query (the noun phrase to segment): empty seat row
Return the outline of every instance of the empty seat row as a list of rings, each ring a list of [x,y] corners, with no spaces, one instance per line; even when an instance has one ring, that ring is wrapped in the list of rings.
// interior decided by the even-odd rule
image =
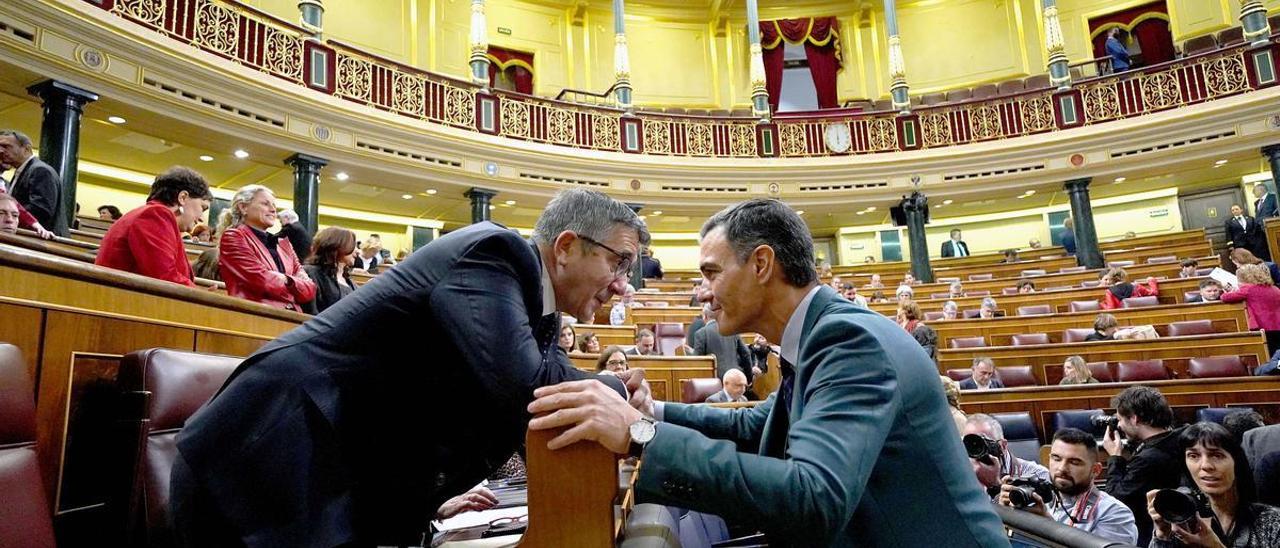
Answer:
[[[1160,358],[1151,360],[1134,360],[1111,363],[1107,362],[1088,362],[1087,366],[1092,376],[1100,382],[1142,382],[1174,379],[1174,375]],[[1188,371],[1189,377],[1194,379],[1240,377],[1250,376],[1251,372],[1239,356],[1212,356],[1190,358]],[[1040,385],[1033,372],[1033,365],[997,367],[995,375],[1006,388]],[[972,368],[961,368],[947,370],[947,376],[959,382],[972,377]]]

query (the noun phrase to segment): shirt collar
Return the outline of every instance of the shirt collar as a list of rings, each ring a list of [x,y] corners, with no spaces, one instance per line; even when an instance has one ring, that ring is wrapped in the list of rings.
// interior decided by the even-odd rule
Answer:
[[[818,285],[809,291],[807,295],[801,300],[793,312],[784,329],[781,342],[781,358],[794,365],[798,363],[798,349],[808,310],[813,299],[817,293],[823,286]]]
[[[278,236],[251,226],[246,225],[262,243],[270,248],[274,248],[278,243]]]
[[[31,162],[37,156],[33,154],[33,155],[29,157],[20,165],[14,170],[13,180],[17,181],[20,176]]]
[[[556,297],[548,268],[544,262],[541,266],[542,304],[541,316],[545,316],[556,312]]]

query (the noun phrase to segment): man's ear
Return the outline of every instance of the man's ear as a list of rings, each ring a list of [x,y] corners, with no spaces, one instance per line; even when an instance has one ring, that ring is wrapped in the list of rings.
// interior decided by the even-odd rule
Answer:
[[[563,266],[566,264],[571,252],[572,247],[578,239],[578,237],[575,232],[567,230],[561,232],[552,243],[552,248],[553,256],[558,265]]]
[[[1092,473],[1091,475],[1091,479],[1099,477],[1102,473],[1103,469],[1103,465],[1095,459],[1095,461],[1091,469]]]
[[[769,245],[760,245],[753,250],[749,260],[751,265],[754,270],[756,280],[758,284],[763,285],[767,283],[773,275],[776,264],[774,251]]]

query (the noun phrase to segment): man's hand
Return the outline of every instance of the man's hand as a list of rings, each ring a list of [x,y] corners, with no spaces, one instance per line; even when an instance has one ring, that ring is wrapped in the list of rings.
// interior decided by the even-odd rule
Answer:
[[[32,230],[37,233],[37,234],[41,239],[50,240],[54,239],[55,235],[54,233],[44,228],[41,224],[37,222],[32,226]]]
[[[435,518],[437,520],[445,520],[463,512],[487,510],[497,505],[500,500],[489,490],[481,485],[463,494],[448,500],[438,509]]]
[[[543,430],[567,426],[571,427],[548,442],[548,449],[556,450],[582,440],[596,441],[608,449],[619,454],[627,453],[631,441],[629,429],[631,424],[643,417],[642,413],[625,401],[614,391],[596,380],[581,380],[537,388],[534,393],[535,399],[528,407],[528,411],[537,417],[529,423],[530,430]]]
[[[647,416],[652,417],[654,405],[649,384],[645,379],[643,369],[629,369],[616,375],[623,381],[630,396],[629,404],[642,413]]]
[[[753,379],[763,374],[762,370],[757,366],[752,366],[752,369]]]
[[[1119,436],[1112,427],[1108,426],[1103,439],[1103,446],[1104,448],[1110,456],[1121,456],[1123,451],[1124,445]]]
[[[1012,485],[1012,476],[1004,476],[1002,480],[1001,490],[996,501],[1001,505],[1013,507],[1009,493],[1016,488]],[[1037,493],[1033,493],[1032,496],[1036,503],[1034,506],[1019,509],[1036,514],[1046,518],[1052,519],[1051,515],[1048,513],[1047,506],[1041,497]]]

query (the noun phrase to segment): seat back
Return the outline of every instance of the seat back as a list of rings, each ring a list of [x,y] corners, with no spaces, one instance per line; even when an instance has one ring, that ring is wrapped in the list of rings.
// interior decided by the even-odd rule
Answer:
[[[167,349],[148,349],[127,354],[121,362],[117,383],[124,398],[124,420],[129,426],[136,450],[127,464],[133,480],[117,494],[125,519],[128,544],[136,546],[173,545],[168,522],[169,477],[177,453],[176,436],[185,421],[212,397],[241,362],[241,358]]]
[[[1101,286],[1101,280],[1085,280],[1080,283],[1080,286],[1084,288],[1099,287]]]
[[[1100,303],[1096,300],[1088,300],[1086,301],[1071,301],[1069,304],[1069,311],[1074,312],[1097,311],[1101,309]]]
[[[1210,378],[1250,376],[1250,371],[1243,363],[1239,356],[1214,356],[1210,357],[1198,357],[1190,359],[1188,371],[1191,378]]]
[[[925,321],[931,321],[940,320],[944,318],[945,314],[941,311],[930,311],[924,313],[924,317]]]
[[[1210,334],[1214,333],[1213,325],[1211,320],[1191,320],[1187,321],[1173,322],[1169,324],[1168,331],[1168,336],[1181,336]]]
[[[1155,256],[1146,258],[1146,263],[1151,264],[1162,264],[1178,262],[1177,256],[1171,255],[1167,256]]]
[[[972,291],[967,291],[965,296],[972,297],[976,297],[980,296],[984,297],[986,296],[990,296],[991,294],[990,290],[974,290]]]
[[[1135,261],[1129,260],[1108,261],[1107,266],[1110,268],[1119,268],[1132,267],[1135,263]]]
[[[1237,26],[1226,29],[1220,32],[1217,36],[1217,40],[1221,47],[1227,47],[1243,43],[1244,39],[1243,31],[1242,27]]]
[[[959,369],[950,369],[946,372],[948,377],[958,382],[968,379],[972,377],[972,368],[963,368]]]
[[[1201,408],[1196,411],[1196,422],[1211,422],[1221,424],[1228,414],[1235,411],[1245,410],[1252,411],[1252,407],[1245,406],[1241,407],[1221,408],[1209,407],[1211,408]]]
[[[660,308],[669,307],[670,303],[666,301],[654,300],[652,301],[648,301],[644,303],[644,306],[648,308]]]
[[[1102,438],[1105,433],[1104,429],[1093,426],[1091,420],[1092,416],[1107,414],[1103,409],[1094,409],[1090,410],[1063,410],[1052,413],[1050,423],[1054,432],[1048,434],[1049,439],[1060,430],[1067,428],[1076,428],[1092,434],[1097,438]]]
[[[1075,273],[1087,271],[1088,267],[1084,266],[1076,266],[1074,267],[1064,267],[1059,269],[1059,273]]]
[[[1002,295],[1014,295],[1018,294],[1018,288],[1014,287],[1006,287],[1002,289]]]
[[[680,346],[685,344],[685,339],[684,326],[680,323],[659,323],[655,325],[655,343],[662,355],[670,356],[674,356],[676,351]]]
[[[723,389],[722,380],[715,378],[680,379],[681,397],[682,403],[703,403],[709,397]]]
[[[1024,277],[1039,276],[1043,276],[1047,274],[1047,271],[1042,269],[1030,269],[1021,271],[1020,275]]]
[[[996,84],[984,84],[973,88],[971,95],[973,99],[984,99],[996,96],[998,93],[998,89]]]
[[[1026,89],[1024,82],[1021,80],[1011,80],[998,83],[998,94],[1002,95],[1006,95],[1018,93]]]
[[[1062,341],[1068,343],[1085,341],[1086,337],[1094,333],[1095,330],[1091,328],[1067,328],[1064,332]]]
[[[1086,365],[1090,371],[1092,376],[1100,382],[1115,382],[1115,376],[1107,362],[1088,362]]]
[[[34,389],[26,368],[26,363],[17,347],[9,344],[0,344],[0,494],[0,542],[0,546],[56,547],[49,504],[46,498],[35,448],[35,414]]]
[[[1212,35],[1204,35],[1187,40],[1183,45],[1184,54],[1188,56],[1206,52],[1216,49],[1217,45],[1216,38]]]
[[[951,339],[949,345],[951,349],[981,347],[986,346],[985,336],[976,336],[974,337],[957,337]]]
[[[1036,305],[1018,306],[1017,313],[1018,316],[1049,315],[1054,313],[1053,306],[1048,304],[1040,304]]]
[[[971,309],[962,311],[963,318],[968,319],[979,318],[981,314],[979,309]]]
[[[1011,340],[1013,346],[1021,346],[1045,344],[1050,344],[1050,337],[1045,333],[1029,333],[1027,334],[1013,334]]]
[[[951,103],[967,100],[972,97],[972,91],[966,88],[951,90],[946,93],[946,102]]]
[[[1019,458],[1039,463],[1039,453],[1041,444],[1038,433],[1031,415],[1026,412],[993,413],[992,415],[1001,425],[1010,453]]]
[[[949,292],[945,292],[943,293],[931,293],[930,296],[931,299],[943,299],[951,297]]]
[[[936,279],[936,283],[951,283],[955,282],[960,281],[960,277],[940,277]]]
[[[1152,360],[1145,360],[1123,361],[1119,362],[1117,370],[1117,381],[1122,382],[1137,382],[1163,380],[1168,380],[1173,377],[1160,359]]]
[[[973,274],[968,276],[969,281],[981,281],[992,280],[994,276],[990,273],[985,273],[983,274]]]
[[[1156,306],[1159,305],[1158,297],[1154,296],[1143,296],[1141,297],[1131,297],[1122,300],[1122,308],[1136,308]]]
[[[996,374],[1004,386],[1008,388],[1027,386],[1037,386],[1038,382],[1032,370],[1032,366],[1023,365],[1021,366],[1014,366],[998,367]]]

